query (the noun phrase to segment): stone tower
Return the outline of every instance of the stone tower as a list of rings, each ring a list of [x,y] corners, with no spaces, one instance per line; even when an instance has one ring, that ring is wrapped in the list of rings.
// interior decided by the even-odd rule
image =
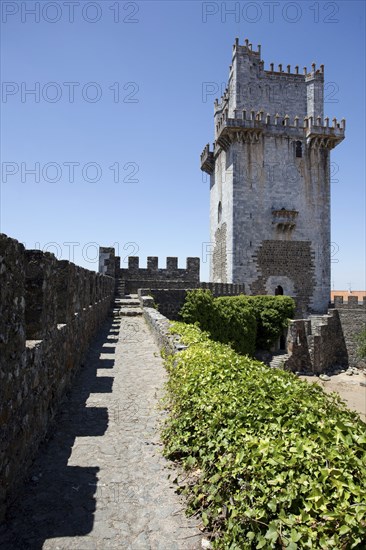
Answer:
[[[236,39],[233,49],[228,85],[219,103],[216,99],[214,109],[215,139],[212,151],[206,146],[201,156],[201,169],[210,175],[210,239],[212,244],[210,274],[212,282],[245,283],[247,294],[284,294],[296,298],[299,316],[310,312],[326,312],[330,297],[330,150],[344,139],[345,121],[324,119],[323,107],[324,67],[317,69],[314,62],[309,72],[305,66],[301,75],[298,65],[292,73],[289,64],[284,71],[282,65],[265,70],[260,47],[255,51],[246,39],[244,46]]]

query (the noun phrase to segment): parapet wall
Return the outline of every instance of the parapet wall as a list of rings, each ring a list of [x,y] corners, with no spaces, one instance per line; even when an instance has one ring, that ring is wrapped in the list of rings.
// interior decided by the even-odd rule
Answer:
[[[359,362],[359,358],[357,356],[357,350],[358,346],[357,337],[366,325],[366,297],[364,297],[362,302],[358,302],[357,296],[348,296],[348,302],[344,301],[342,296],[335,296],[332,306],[338,313],[342,327],[343,335],[347,351],[349,365],[354,366]]]
[[[0,519],[4,516],[6,503],[22,480],[54,416],[63,394],[77,370],[93,336],[107,315],[114,295],[114,279],[79,267],[67,261],[58,261],[54,255],[36,250],[27,250],[17,241],[0,233],[0,271],[1,277],[0,326],[0,413],[1,426],[0,451],[0,476],[2,480],[0,491]]]
[[[176,353],[187,347],[181,343],[180,337],[171,333],[170,328],[171,324],[170,320],[154,309],[143,303],[144,301],[141,299],[143,310],[143,315],[155,340],[161,351],[167,354],[171,355]]]
[[[156,288],[194,288],[199,282],[200,259],[196,258],[188,257],[186,261],[186,269],[178,268],[178,257],[168,257],[166,260],[166,268],[158,268],[158,257],[147,257],[147,268],[139,268],[139,257],[128,257],[128,268],[120,268],[116,274],[117,276],[125,281],[125,294],[137,293],[138,289],[147,287]]]

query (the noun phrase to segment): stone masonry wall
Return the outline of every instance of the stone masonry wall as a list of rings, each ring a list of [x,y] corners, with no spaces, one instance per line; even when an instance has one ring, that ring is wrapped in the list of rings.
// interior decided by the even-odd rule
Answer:
[[[194,288],[199,282],[200,258],[187,258],[186,269],[182,269],[178,268],[178,258],[174,257],[168,257],[166,261],[166,268],[159,270],[157,257],[147,257],[147,268],[139,268],[139,257],[128,257],[128,268],[123,268],[116,272],[116,276],[125,281],[125,294],[137,293],[138,289],[150,287],[155,288]]]
[[[0,520],[4,517],[7,502],[12,496],[23,479],[39,445],[45,435],[65,391],[75,374],[95,332],[106,317],[114,294],[114,279],[79,267],[67,261],[57,261],[53,255],[36,250],[27,250],[17,241],[0,233],[0,272],[1,278],[0,327],[0,475],[2,482],[0,490]]]

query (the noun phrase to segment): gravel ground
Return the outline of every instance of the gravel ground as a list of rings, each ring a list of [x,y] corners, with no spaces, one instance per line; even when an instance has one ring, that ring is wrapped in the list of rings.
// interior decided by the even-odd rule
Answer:
[[[314,376],[300,376],[300,378],[308,380],[310,382],[315,382],[322,386],[327,393],[333,392],[337,392],[350,409],[358,412],[362,420],[366,423],[366,387],[360,385],[361,381],[366,383],[366,377],[361,371],[360,374],[349,376],[344,373],[330,376],[331,380],[327,381],[323,381]]]

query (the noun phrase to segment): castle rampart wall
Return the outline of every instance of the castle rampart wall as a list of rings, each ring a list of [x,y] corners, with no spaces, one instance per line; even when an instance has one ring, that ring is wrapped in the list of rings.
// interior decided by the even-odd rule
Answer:
[[[78,369],[92,338],[107,315],[114,293],[114,279],[79,267],[67,261],[58,261],[54,255],[36,250],[27,250],[17,241],[0,233],[0,268],[1,280],[0,323],[0,418],[1,422],[0,465],[2,483],[0,491],[0,518],[4,515],[6,502],[15,492],[24,477],[40,443],[45,436],[63,395]]]

